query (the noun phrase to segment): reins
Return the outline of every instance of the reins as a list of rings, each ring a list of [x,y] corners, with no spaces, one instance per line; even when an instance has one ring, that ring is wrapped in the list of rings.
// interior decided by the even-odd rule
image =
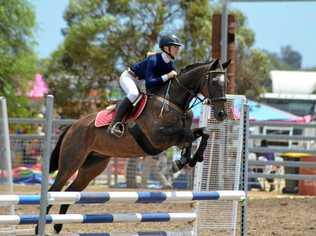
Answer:
[[[192,110],[193,108],[201,103],[204,103],[205,101],[211,99],[208,97],[204,97],[203,99],[199,97],[198,93],[184,85],[177,77],[176,78],[169,80],[168,84],[163,97],[160,96],[153,93],[146,93],[150,96],[153,96],[162,103],[162,104],[159,116],[162,117],[165,110],[168,110],[168,107],[170,107],[181,114],[181,115],[186,116],[188,112]],[[170,95],[169,93],[171,85],[173,81],[174,80],[175,80],[180,88],[184,90],[184,92],[189,94],[191,97],[190,102],[193,98],[195,100],[191,103],[188,103],[184,109],[181,108],[177,105],[170,101]],[[207,82],[208,84],[210,79],[210,74],[216,71],[212,71],[209,70],[203,75],[208,77],[207,78],[203,77],[200,82],[201,84],[204,78]],[[212,98],[211,100],[215,102],[218,101],[224,101],[227,99],[224,97],[221,97],[217,98]],[[208,91],[208,96],[210,96],[210,91]]]
[[[194,107],[201,103],[202,103],[208,98],[201,99],[198,95],[198,93],[195,93],[193,90],[189,89],[180,82],[177,77],[175,78],[174,78],[180,87],[182,88],[194,98],[195,98],[194,102],[188,107],[183,110],[169,100],[169,91],[173,80],[169,80],[167,88],[163,98],[155,94],[150,94],[154,96],[158,99],[158,100],[162,102],[162,106],[160,111],[160,115],[158,116],[162,117],[163,113],[163,112],[166,108],[167,111],[167,106],[171,107],[178,112],[185,116],[187,113],[187,112],[192,110],[193,108]],[[199,100],[198,102],[196,101]]]
[[[164,109],[165,109],[165,105],[169,103],[166,103],[166,101],[169,101],[169,91],[171,83],[171,80],[169,80],[168,85],[166,92],[164,96],[164,98],[162,106],[159,117],[162,117]]]
[[[175,79],[180,87],[184,88],[186,92],[190,94],[193,97],[191,98],[195,98],[194,102],[190,106],[186,108],[184,112],[190,111],[192,109],[199,104],[204,102],[207,98],[201,99],[198,95],[198,93],[195,93],[193,90],[189,89],[181,83],[178,79],[179,78],[175,78]],[[196,104],[196,102],[198,99],[199,101]]]

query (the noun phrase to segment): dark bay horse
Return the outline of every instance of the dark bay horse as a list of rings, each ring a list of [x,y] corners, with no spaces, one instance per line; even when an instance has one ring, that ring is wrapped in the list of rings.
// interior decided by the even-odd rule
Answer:
[[[61,191],[71,176],[78,172],[75,179],[65,191],[83,191],[89,183],[107,167],[111,157],[136,157],[157,154],[172,146],[177,146],[183,149],[182,158],[174,163],[173,170],[177,171],[187,164],[194,166],[196,162],[203,160],[203,153],[207,143],[208,135],[204,134],[202,128],[191,129],[192,119],[192,113],[189,109],[191,100],[199,94],[208,99],[213,108],[214,114],[217,120],[221,121],[225,119],[226,115],[224,106],[226,101],[225,96],[226,81],[224,75],[224,70],[228,64],[221,64],[218,59],[206,62],[193,64],[182,70],[178,76],[155,91],[148,91],[149,99],[142,115],[136,120],[127,124],[126,130],[123,136],[118,138],[106,132],[106,127],[96,128],[94,124],[96,113],[88,115],[80,119],[66,129],[59,139],[55,148],[52,153],[50,163],[50,172],[59,170],[55,180],[49,191]],[[191,154],[192,142],[202,136],[199,147],[192,159]],[[65,204],[60,207],[60,214],[66,214],[69,205]],[[53,226],[57,234],[62,228],[62,224],[57,224]],[[52,205],[47,208],[48,212]]]

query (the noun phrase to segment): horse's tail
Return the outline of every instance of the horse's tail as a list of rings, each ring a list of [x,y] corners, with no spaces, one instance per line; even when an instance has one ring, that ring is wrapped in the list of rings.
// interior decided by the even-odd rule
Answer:
[[[72,125],[68,126],[67,126],[61,135],[60,135],[56,145],[54,149],[51,154],[50,160],[49,173],[51,173],[58,169],[58,164],[60,149],[63,139],[68,130],[71,126]]]

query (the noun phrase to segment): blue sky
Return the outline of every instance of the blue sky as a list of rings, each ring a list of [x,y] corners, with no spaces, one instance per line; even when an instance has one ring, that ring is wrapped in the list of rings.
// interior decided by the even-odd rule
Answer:
[[[232,3],[231,7],[239,9],[247,16],[249,25],[256,35],[256,40],[255,47],[273,52],[279,52],[282,46],[291,45],[293,49],[299,51],[303,57],[303,66],[307,67],[316,65],[316,13],[316,2],[268,3],[250,3]],[[37,17],[37,27],[36,38],[38,42],[37,51],[41,57],[47,57],[52,51],[56,49],[59,43],[61,43],[63,38],[60,32],[61,28],[65,25],[62,16],[69,0],[44,1],[42,0],[30,0],[36,9]]]
[[[272,3],[262,2],[260,3],[232,3],[231,7],[241,10],[248,18],[248,24],[255,33],[256,35],[256,40],[255,47],[268,50],[270,51],[279,52],[281,47],[287,45],[291,45],[293,49],[299,51],[303,57],[303,66],[316,66],[316,25],[315,27],[316,19],[316,2],[291,2],[284,3],[276,2]]]
[[[53,1],[33,0],[29,1],[35,6],[37,22],[36,32],[35,36],[38,43],[37,51],[41,57],[48,57],[58,46],[58,44],[62,42],[63,38],[61,34],[61,28],[65,26],[65,23],[63,19],[63,13],[68,4],[69,0],[57,0]]]

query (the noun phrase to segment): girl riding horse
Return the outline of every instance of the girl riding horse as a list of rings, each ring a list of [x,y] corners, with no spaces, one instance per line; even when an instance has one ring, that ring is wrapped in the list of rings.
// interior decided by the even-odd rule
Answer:
[[[133,121],[128,123],[128,128],[120,140],[115,136],[104,131],[106,127],[95,127],[94,122],[98,113],[90,114],[81,118],[68,127],[60,137],[52,153],[50,160],[50,172],[58,171],[56,178],[49,191],[61,191],[71,177],[77,172],[76,178],[64,191],[83,191],[94,178],[104,171],[111,158],[122,157],[137,157],[158,154],[172,146],[176,146],[184,150],[181,159],[174,163],[175,172],[188,164],[193,167],[197,161],[203,161],[203,153],[209,139],[203,128],[191,129],[192,121],[192,114],[190,105],[193,98],[200,94],[212,105],[212,111],[215,117],[219,122],[224,120],[226,116],[225,97],[226,88],[225,75],[225,69],[227,65],[221,64],[218,59],[205,62],[193,64],[182,70],[180,74],[167,83],[162,83],[163,79],[160,75],[155,83],[163,84],[148,95],[148,101],[140,117]],[[202,136],[199,147],[191,159],[192,141]],[[60,214],[66,214],[70,204],[63,204],[60,208]],[[60,232],[63,224],[55,224],[54,228],[56,232]],[[170,78],[176,74],[172,71],[164,78]],[[169,108],[161,112],[165,104]],[[52,205],[47,208],[48,213]]]
[[[108,129],[110,133],[117,137],[122,137],[124,130],[124,125],[122,122],[123,118],[130,112],[139,100],[140,93],[135,82],[137,80],[145,80],[146,89],[149,89],[160,86],[169,80],[174,78],[178,75],[173,65],[173,61],[179,53],[179,49],[182,45],[179,39],[174,35],[168,35],[166,36],[162,36],[159,42],[159,46],[162,51],[161,53],[157,53],[149,56],[144,60],[133,65],[122,73],[120,77],[120,85],[127,96],[117,105],[115,117]]]

